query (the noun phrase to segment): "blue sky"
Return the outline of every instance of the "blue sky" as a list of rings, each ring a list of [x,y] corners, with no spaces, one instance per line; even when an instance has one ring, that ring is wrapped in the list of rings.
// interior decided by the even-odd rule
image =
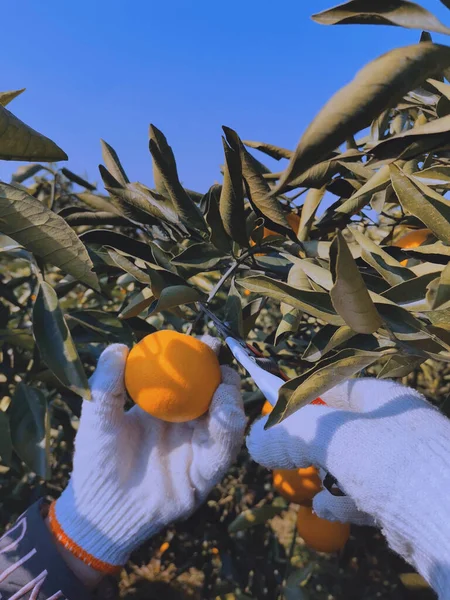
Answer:
[[[167,0],[161,3],[150,0],[78,0],[74,2],[22,0],[8,0],[3,8],[9,24],[2,29],[3,60],[0,89],[7,90],[26,87],[27,91],[8,107],[29,125],[55,140],[69,155],[68,168],[99,181],[97,166],[101,161],[100,138],[105,139],[116,149],[131,180],[152,184],[150,157],[148,151],[148,126],[151,121],[165,133],[176,155],[181,179],[187,187],[203,192],[220,177],[219,166],[222,161],[221,124],[234,127],[243,139],[262,140],[290,148],[294,148],[306,126],[329,97],[352,78],[356,71],[373,58],[394,47],[416,42],[421,32],[397,28],[352,26],[326,27],[312,22],[310,15],[333,5],[333,0],[257,0],[228,0],[224,3],[204,0]],[[437,0],[422,0],[422,5],[450,25],[450,12]],[[15,164],[0,162],[0,177],[7,180]],[[434,35],[435,42],[450,43],[447,37]]]

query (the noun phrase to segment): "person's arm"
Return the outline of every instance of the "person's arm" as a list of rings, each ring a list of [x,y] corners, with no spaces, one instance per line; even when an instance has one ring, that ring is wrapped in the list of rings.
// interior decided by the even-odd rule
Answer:
[[[12,598],[32,597],[36,600],[89,600],[91,596],[88,586],[88,578],[81,576],[79,571],[73,569],[62,556],[55,539],[46,525],[45,520],[48,507],[41,501],[31,506],[0,539],[0,597],[4,600]]]
[[[348,495],[340,498],[324,490],[314,498],[313,507],[317,514],[325,519],[362,524],[375,524],[381,528],[391,548],[401,555],[417,569],[443,599],[450,598],[450,421],[431,405],[417,392],[392,381],[369,379],[357,379],[344,382],[321,396],[328,406],[307,405],[278,425],[264,431],[267,418],[262,419],[254,425],[247,440],[247,445],[252,456],[256,461],[269,468],[295,468],[313,464],[336,476],[340,489]]]
[[[21,589],[35,589],[35,600],[79,599],[88,600],[90,592],[106,575],[119,572],[131,552],[146,540],[173,521],[187,518],[206,498],[212,488],[218,483],[234,460],[242,444],[246,420],[241,397],[239,376],[229,368],[222,367],[222,382],[214,393],[209,411],[200,418],[184,423],[167,423],[152,417],[136,406],[126,413],[123,409],[126,397],[124,382],[124,369],[128,351],[125,346],[115,344],[105,350],[90,381],[92,401],[84,401],[76,439],[73,470],[69,484],[59,499],[50,506],[48,515],[42,515],[39,507],[33,506],[3,538],[0,547],[0,599],[7,600]],[[216,351],[220,344],[208,337],[205,341]]]

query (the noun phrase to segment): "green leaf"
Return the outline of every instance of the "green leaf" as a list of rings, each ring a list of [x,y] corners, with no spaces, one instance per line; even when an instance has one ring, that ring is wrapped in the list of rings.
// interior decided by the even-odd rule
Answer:
[[[233,332],[241,338],[244,338],[243,323],[242,299],[236,287],[234,278],[233,278],[229,288],[224,310],[225,312],[225,320]]]
[[[0,457],[4,465],[9,465],[11,460],[13,447],[12,443],[9,419],[6,413],[0,410]]]
[[[412,214],[423,222],[439,239],[447,244],[450,244],[450,229],[448,225],[450,221],[450,202],[429,187],[421,183],[401,170],[397,165],[393,164],[391,167],[391,180],[396,194],[404,210]]]
[[[450,186],[450,166],[445,166],[435,165],[435,166],[413,173],[413,178],[418,179],[424,184],[430,186],[436,186],[441,188]]]
[[[47,168],[42,165],[36,163],[34,164],[28,164],[20,166],[11,177],[11,183],[21,183],[33,176],[43,169],[47,170]]]
[[[264,300],[260,298],[250,302],[242,308],[243,316],[243,338],[246,339],[251,331],[254,327],[262,309],[264,305]]]
[[[450,34],[450,29],[444,25],[431,13],[415,3],[403,0],[377,0],[376,4],[371,0],[351,0],[335,7],[313,15],[312,19],[319,23],[326,25],[360,24],[367,25],[388,25],[414,29],[424,29],[438,33]]]
[[[413,315],[403,308],[391,303],[374,302],[377,309],[384,322],[399,340],[422,339],[428,338],[429,336],[425,329],[425,325],[418,319],[416,319]]]
[[[285,334],[297,331],[301,320],[302,313],[303,312],[281,301],[280,306],[280,311],[282,315],[282,318],[277,328],[275,338],[277,344]],[[296,261],[289,270],[287,281],[288,284],[298,289],[311,290],[311,286],[300,261]]]
[[[128,236],[109,230],[91,230],[79,236],[85,244],[100,246],[109,246],[129,255],[140,259],[150,263],[154,263],[154,260],[151,247],[144,243],[133,239]]]
[[[348,199],[336,208],[336,213],[352,216],[361,211],[372,199],[375,194],[385,189],[390,181],[390,175],[389,166],[385,165],[375,172],[371,178],[358,190]]]
[[[431,308],[434,309],[442,308],[450,302],[450,261],[441,273]]]
[[[362,249],[361,258],[371,266],[392,286],[414,278],[414,273],[407,268],[403,266],[380,247],[367,236],[363,234],[355,228],[351,227],[350,231]]]
[[[259,142],[244,140],[243,143],[246,146],[253,148],[262,152],[274,159],[279,160],[283,158],[288,159],[292,158],[293,152],[287,149],[263,142]]]
[[[173,208],[180,218],[182,222],[189,230],[207,234],[207,226],[199,209],[188,194],[179,181],[176,165],[171,148],[166,144],[156,142],[151,133],[149,145],[150,150],[154,163],[154,168],[157,172],[161,187],[163,186],[172,203]],[[153,125],[151,131],[156,131]]]
[[[0,329],[0,348],[5,342],[11,345],[28,351],[32,351],[34,347],[34,340],[32,335],[28,331],[21,329]]]
[[[109,212],[114,212],[118,214],[121,214],[119,210],[114,206],[109,198],[105,196],[98,194],[94,194],[90,192],[84,192],[76,194],[73,195],[92,209],[96,211]]]
[[[102,151],[102,155],[106,168],[111,174],[122,186],[126,186],[129,182],[129,180],[121,164],[117,154],[115,150],[107,143],[103,140],[101,140]]]
[[[90,399],[90,392],[88,382],[84,370],[58,302],[57,295],[50,285],[42,281],[39,288],[33,311],[33,333],[42,358],[47,365],[62,384],[86,399]]]
[[[351,349],[345,349],[330,358],[322,359],[312,368],[300,376],[288,381],[280,388],[278,401],[270,415],[266,424],[266,428],[276,425],[295,412],[341,382],[351,377],[383,356],[381,353]]]
[[[415,157],[430,151],[447,145],[450,128],[450,114],[441,118],[430,121],[423,125],[415,127],[383,141],[371,148],[370,152],[379,160],[391,160],[398,159],[407,160]]]
[[[122,319],[126,319],[138,316],[141,312],[147,308],[155,301],[155,297],[151,288],[148,287],[143,289],[135,295],[127,305],[121,312],[119,316]]]
[[[21,121],[5,108],[0,105],[0,159],[5,160],[54,162],[68,159],[66,153],[48,138],[39,133]]]
[[[419,357],[399,354],[390,357],[376,377],[380,379],[387,378],[397,378],[404,377],[419,367],[426,359],[426,357]]]
[[[246,247],[249,243],[245,225],[244,194],[241,157],[239,149],[234,149],[228,145],[227,141],[222,137],[225,156],[224,176],[219,205],[220,210],[220,214],[224,229],[230,238],[241,246]]]
[[[427,292],[427,286],[441,274],[438,272],[434,271],[397,284],[380,294],[391,301],[404,307],[404,308],[416,310],[429,310],[425,300]]]
[[[266,276],[251,276],[236,282],[250,291],[259,293],[299,309],[328,323],[336,325],[343,325],[344,323],[341,317],[337,315],[333,307],[328,293],[317,292],[313,291],[299,290],[285,283],[270,278]]]
[[[41,390],[27,386],[23,383],[19,383],[7,411],[9,419],[12,443],[15,451],[20,458],[31,470],[44,479],[50,479],[50,425],[46,398]]]
[[[258,525],[264,524],[269,520],[285,511],[287,507],[271,505],[266,505],[245,510],[235,518],[233,522],[228,527],[228,533],[235,533],[246,530]]]
[[[216,266],[224,257],[223,253],[213,246],[205,243],[198,244],[194,244],[190,246],[174,258],[172,262],[174,265],[178,265],[184,267],[194,266],[200,269],[207,269]]]
[[[81,337],[84,343],[94,343],[98,342],[117,343],[121,343],[125,344],[130,348],[133,344],[133,337],[132,332],[128,324],[122,321],[115,315],[105,311],[97,310],[84,310],[74,311],[66,315],[66,321],[71,331],[73,339],[81,342]]]
[[[70,227],[63,219],[44,206],[40,201],[27,193],[5,183],[0,183],[0,231],[9,236],[22,245],[28,250],[45,261],[51,263],[85,284],[99,291],[99,286],[96,275],[92,270],[93,265],[84,246]]]
[[[112,249],[107,248],[107,252],[117,266],[123,270],[128,273],[135,279],[141,283],[148,285],[152,282],[149,275],[140,269],[131,261],[121,254],[116,251]]]
[[[346,325],[338,328],[331,325],[326,325],[319,330],[309,343],[302,357],[303,360],[315,362],[332,350],[356,336],[356,332]]]
[[[5,107],[13,100],[18,96],[24,92],[26,88],[22,88],[22,89],[12,91],[0,92],[0,105],[4,106]]]
[[[297,238],[301,241],[307,240],[311,228],[318,208],[323,198],[326,191],[326,186],[318,189],[311,188],[307,194],[301,211],[299,227],[297,234]]]
[[[151,124],[149,130],[149,137],[154,143],[158,149],[161,156],[163,156],[165,161],[171,169],[176,169],[176,161],[172,149],[168,143],[166,138],[162,132],[155,126]],[[164,182],[164,178],[155,161],[152,156],[153,168],[153,175],[156,191],[163,196],[170,196]]]
[[[275,195],[287,190],[291,187],[292,182],[319,161],[323,160],[351,135],[368,126],[375,117],[388,108],[396,105],[408,91],[415,88],[426,79],[446,67],[450,64],[450,48],[430,43],[420,43],[415,45],[394,49],[367,65],[358,73],[353,81],[334,95],[308,127],[278,185],[271,193]]]
[[[240,153],[242,168],[242,172],[245,182],[247,195],[255,211],[259,216],[263,216],[270,228],[283,234],[292,234],[292,230],[290,227],[285,214],[277,198],[269,197],[270,187],[259,171],[255,168],[254,159],[245,148],[236,132],[228,127],[223,127],[228,142],[231,147],[236,153]]]
[[[333,280],[333,286],[330,292],[332,302],[334,307],[351,329],[358,333],[369,334],[375,332],[382,324],[381,320],[373,303],[364,282],[342,234],[338,231],[330,249],[330,268]]]
[[[211,187],[204,197],[205,207],[205,219],[210,231],[210,242],[219,250],[224,253],[230,253],[232,244],[230,238],[227,234],[223,224],[219,208],[220,204],[220,199],[222,187],[216,184]]]
[[[155,299],[149,308],[149,315],[155,314],[159,312],[169,310],[179,306],[196,302],[201,299],[200,293],[195,289],[186,285],[174,285],[163,289],[158,299]]]
[[[96,186],[90,183],[83,178],[66,168],[62,168],[61,173],[68,179],[72,182],[85,188],[91,191],[96,191]],[[35,165],[39,167],[41,165]]]
[[[129,226],[127,220],[113,212],[100,212],[93,213],[86,210],[84,211],[76,212],[77,208],[69,213],[63,213],[61,210],[58,214],[63,217],[66,222],[72,227],[87,225],[96,226],[114,225],[115,226]]]

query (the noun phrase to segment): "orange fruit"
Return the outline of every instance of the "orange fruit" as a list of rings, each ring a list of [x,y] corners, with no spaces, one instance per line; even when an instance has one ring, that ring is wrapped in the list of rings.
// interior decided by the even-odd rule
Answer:
[[[279,494],[283,496],[286,500],[300,504],[309,503],[313,498],[322,488],[321,481],[317,469],[313,466],[305,468],[293,469],[275,469],[273,472],[273,485]]]
[[[170,330],[162,330],[148,335],[132,348],[128,356],[125,371],[125,383],[128,393],[135,403],[154,417],[170,422],[186,422],[199,417],[207,411],[211,402],[213,395],[221,380],[220,366],[216,355],[212,349],[197,338]]]
[[[286,214],[286,218],[293,231],[297,234],[300,222],[300,216],[296,213],[290,212]],[[278,233],[265,227],[264,226],[263,235],[263,240],[269,236],[274,235],[279,235]],[[254,246],[255,242],[251,238],[250,242],[250,246]]]
[[[275,469],[273,472],[273,485],[277,492],[287,500],[298,504],[309,503],[312,499],[322,488],[321,481],[317,469],[313,466],[305,468],[293,469]],[[267,400],[262,408],[262,415],[268,415],[272,410],[272,406]]]
[[[350,534],[350,525],[347,523],[332,522],[319,517],[315,514],[310,506],[300,506],[297,519],[297,531],[309,548],[319,552],[325,552],[330,553],[339,551],[345,546]]]
[[[409,232],[402,236],[393,243],[393,246],[398,247],[404,249],[410,249],[415,248],[421,245],[429,238],[432,233],[430,229],[425,228],[423,229],[413,230]],[[400,263],[403,266],[407,266],[408,258]]]

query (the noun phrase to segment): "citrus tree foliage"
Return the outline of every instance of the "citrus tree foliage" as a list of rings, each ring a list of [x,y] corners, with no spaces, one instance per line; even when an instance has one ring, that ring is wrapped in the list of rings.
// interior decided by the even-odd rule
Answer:
[[[0,430],[1,461],[20,471],[24,464],[44,479],[48,474],[50,450],[49,408],[59,419],[62,439],[73,440],[71,414],[79,415],[81,398],[89,398],[88,376],[105,344],[119,342],[129,345],[162,326],[197,334],[207,325],[200,309],[201,301],[230,323],[236,333],[252,341],[286,368],[291,378],[281,389],[279,400],[269,419],[269,427],[285,418],[344,378],[353,377],[371,365],[379,377],[403,377],[427,360],[450,362],[450,203],[446,196],[450,186],[450,47],[433,43],[426,31],[417,44],[394,49],[364,67],[351,82],[333,96],[312,121],[295,149],[281,148],[269,142],[243,141],[234,129],[223,127],[222,183],[200,192],[185,188],[179,178],[174,152],[164,134],[152,124],[149,131],[149,150],[153,164],[153,183],[131,182],[116,150],[102,141],[103,162],[97,184],[53,163],[67,157],[55,144],[17,119],[5,106],[20,92],[0,93],[0,158],[27,161],[8,183],[0,183],[0,340],[2,355]],[[312,17],[321,24],[380,24],[449,33],[448,29],[426,10],[411,2],[353,0]],[[396,243],[405,233],[417,230],[422,240],[408,249]],[[263,309],[279,317],[269,332],[257,321]],[[281,163],[275,172],[263,164],[267,156]]]

